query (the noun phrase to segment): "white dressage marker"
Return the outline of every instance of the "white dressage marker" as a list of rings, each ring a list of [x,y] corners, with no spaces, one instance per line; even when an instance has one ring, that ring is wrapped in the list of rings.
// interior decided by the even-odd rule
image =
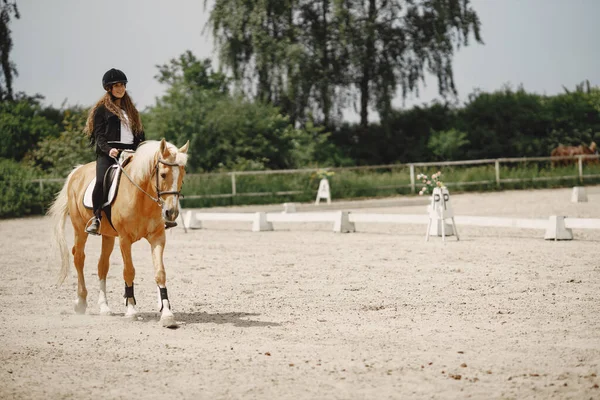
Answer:
[[[430,240],[428,235],[433,234],[438,236],[442,236],[442,240],[445,241],[445,236],[449,236],[455,233],[458,241],[460,239],[456,227],[453,210],[451,206],[449,193],[446,187],[442,188],[436,187],[433,191],[431,203],[428,209],[429,213],[429,221],[426,236],[426,241]],[[452,226],[446,223],[447,218],[451,218]],[[435,221],[435,225],[431,223]]]
[[[315,203],[315,205],[318,205],[321,199],[323,199],[323,198],[327,200],[327,204],[331,204],[331,196],[329,183],[328,179],[324,178],[320,180],[318,191]]]
[[[571,202],[577,203],[580,202],[587,202],[588,200],[586,193],[585,188],[580,186],[575,186],[577,187],[573,187],[571,198]]]

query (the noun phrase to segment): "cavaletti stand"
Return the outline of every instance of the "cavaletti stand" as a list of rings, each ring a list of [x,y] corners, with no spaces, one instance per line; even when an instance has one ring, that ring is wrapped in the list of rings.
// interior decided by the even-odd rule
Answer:
[[[450,202],[449,193],[446,187],[441,188],[437,187],[433,189],[433,193],[431,199],[431,203],[428,208],[429,214],[429,221],[426,236],[426,241],[428,241],[430,234],[433,234],[439,236],[441,235],[444,242],[446,236],[456,235],[457,241],[459,238],[454,219],[454,214]],[[445,219],[451,219],[452,225],[446,224]]]

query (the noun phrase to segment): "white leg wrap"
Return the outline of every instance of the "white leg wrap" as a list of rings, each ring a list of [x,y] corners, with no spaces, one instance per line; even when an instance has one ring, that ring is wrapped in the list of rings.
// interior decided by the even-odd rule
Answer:
[[[170,308],[170,304],[168,299],[161,296],[161,288],[157,286],[158,298],[158,308],[162,311],[161,316],[161,322],[162,326],[166,327],[173,328],[177,327],[177,322],[176,324],[175,318]],[[165,293],[166,298],[166,288],[162,288],[163,293]]]
[[[125,315],[125,317],[130,318],[136,317],[137,311],[135,307],[134,302],[132,298],[127,298],[127,307]]]
[[[110,315],[113,313],[112,312],[107,303],[106,292],[106,280],[104,279],[99,281],[99,293],[98,304],[100,308],[100,314],[103,315]]]

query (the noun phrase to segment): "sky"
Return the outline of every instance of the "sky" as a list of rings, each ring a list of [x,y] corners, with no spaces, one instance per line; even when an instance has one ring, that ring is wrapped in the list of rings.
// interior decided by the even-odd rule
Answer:
[[[89,107],[103,95],[101,80],[103,73],[114,67],[125,72],[129,80],[128,90],[140,110],[152,105],[167,89],[155,79],[157,68],[190,49],[198,58],[211,58],[214,66],[218,65],[212,39],[206,26],[212,0],[205,9],[203,0],[105,0],[101,1],[73,0],[16,0],[22,18],[11,20],[13,49],[10,55],[19,73],[13,84],[13,91],[22,91],[30,95],[39,93],[45,96],[44,104],[56,107],[78,105]],[[585,80],[596,86],[600,85],[600,25],[597,20],[600,15],[600,0],[472,0],[471,4],[481,19],[483,45],[471,40],[469,45],[457,50],[454,57],[454,76],[461,103],[475,90],[496,91],[507,85],[516,88],[521,85],[529,92],[551,95],[563,92],[563,86],[570,89]],[[399,96],[393,103],[398,107],[409,107],[439,99],[436,77],[428,76],[419,97],[411,96],[404,102]],[[347,114],[349,121],[357,118],[351,109]]]

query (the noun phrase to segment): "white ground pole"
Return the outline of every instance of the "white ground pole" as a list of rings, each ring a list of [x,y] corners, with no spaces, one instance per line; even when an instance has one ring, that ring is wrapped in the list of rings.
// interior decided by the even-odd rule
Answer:
[[[283,208],[285,209],[281,212],[286,213],[293,213],[297,212],[296,209],[296,204],[294,203],[283,203]]]
[[[574,187],[573,188],[571,198],[571,202],[577,203],[582,202],[587,202],[588,200],[586,192],[584,187],[580,186],[576,186]]]
[[[283,213],[279,212],[269,213],[260,212],[254,213],[201,213],[190,210],[185,215],[186,225],[192,229],[202,229],[202,221],[246,221],[252,224],[252,231],[256,232],[273,230],[273,223],[292,222],[308,223],[313,222],[333,222],[333,232],[356,232],[355,223],[384,223],[407,224],[429,224],[432,219],[426,214],[353,213],[345,211],[317,212]],[[551,216],[547,219],[536,219],[478,216],[455,216],[456,224],[468,226],[519,228],[544,230],[544,240],[573,240],[572,229],[600,229],[600,219],[580,218],[572,218],[561,216]]]

